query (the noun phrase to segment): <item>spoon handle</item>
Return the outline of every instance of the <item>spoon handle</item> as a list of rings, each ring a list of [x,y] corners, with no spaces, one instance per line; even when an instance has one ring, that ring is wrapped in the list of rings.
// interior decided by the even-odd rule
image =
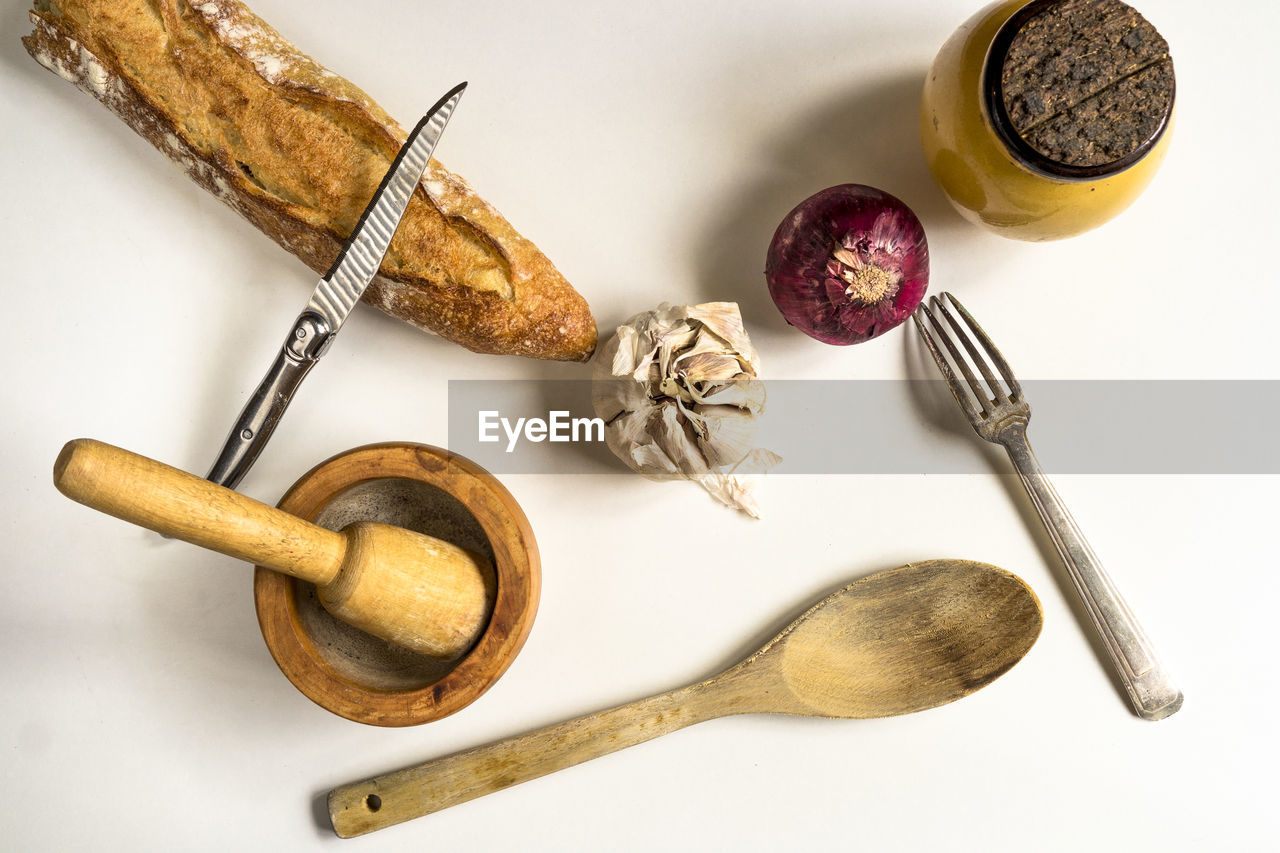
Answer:
[[[340,837],[354,837],[418,817],[635,745],[725,713],[707,700],[712,692],[709,683],[704,682],[571,720],[332,790],[327,798],[333,828]]]

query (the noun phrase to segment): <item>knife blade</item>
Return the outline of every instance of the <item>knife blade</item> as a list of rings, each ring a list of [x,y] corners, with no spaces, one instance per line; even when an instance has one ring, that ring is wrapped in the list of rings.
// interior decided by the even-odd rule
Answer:
[[[278,355],[238,417],[206,479],[233,490],[256,461],[279,422],[304,377],[329,348],[335,336],[377,272],[414,191],[421,180],[436,145],[467,84],[463,82],[445,94],[417,124],[401,148],[328,273],[320,281],[302,313],[296,319]]]

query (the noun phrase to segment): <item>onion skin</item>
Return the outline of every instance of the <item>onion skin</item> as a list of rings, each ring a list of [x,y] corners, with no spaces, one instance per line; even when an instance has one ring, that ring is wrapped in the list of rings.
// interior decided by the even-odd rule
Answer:
[[[901,324],[915,309],[927,291],[929,266],[928,246],[922,225],[909,207],[893,196],[870,186],[847,184],[827,188],[802,202],[781,222],[769,246],[765,274],[771,296],[787,322],[817,340],[834,345],[851,345],[872,339]]]

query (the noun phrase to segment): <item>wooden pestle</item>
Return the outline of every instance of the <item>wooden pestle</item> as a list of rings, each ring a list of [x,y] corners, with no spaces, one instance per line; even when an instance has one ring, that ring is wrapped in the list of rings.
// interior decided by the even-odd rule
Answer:
[[[355,522],[339,532],[330,531],[228,489],[159,462],[95,440],[79,438],[66,444],[54,465],[54,483],[64,495],[87,506],[154,531],[314,583],[322,604],[336,617],[378,637],[430,657],[450,660],[473,646],[486,625],[494,598],[494,569],[486,558],[447,542],[401,528],[370,521]]]

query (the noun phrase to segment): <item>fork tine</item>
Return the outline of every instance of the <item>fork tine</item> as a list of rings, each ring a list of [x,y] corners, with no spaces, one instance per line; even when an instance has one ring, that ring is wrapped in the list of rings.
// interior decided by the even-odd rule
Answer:
[[[965,320],[969,327],[977,337],[1010,389],[1012,397],[1015,401],[1022,399],[1022,390],[1008,363],[998,349],[973,317],[951,293],[945,293],[948,298]]]
[[[954,330],[958,339],[970,356],[973,364],[977,366],[986,382],[991,395],[997,403],[1009,399],[1000,383],[988,362],[979,351],[972,338],[948,308],[941,298],[935,297],[937,311],[943,316]],[[954,297],[948,292],[944,292],[941,297],[950,298],[954,303]]]
[[[957,347],[946,327],[938,318],[932,310],[925,308],[925,314],[931,322],[938,336],[952,358],[953,363],[964,377],[976,400],[981,408],[983,416],[987,416],[991,410],[991,400]],[[941,311],[943,306],[936,296],[929,299],[932,308]]]
[[[975,406],[974,399],[967,393],[945,357],[938,348],[933,336],[922,321],[921,317],[926,316],[937,325],[926,305],[922,302],[912,314],[912,318],[918,332],[925,342],[950,389],[953,396],[971,422],[975,422],[984,416]]]

